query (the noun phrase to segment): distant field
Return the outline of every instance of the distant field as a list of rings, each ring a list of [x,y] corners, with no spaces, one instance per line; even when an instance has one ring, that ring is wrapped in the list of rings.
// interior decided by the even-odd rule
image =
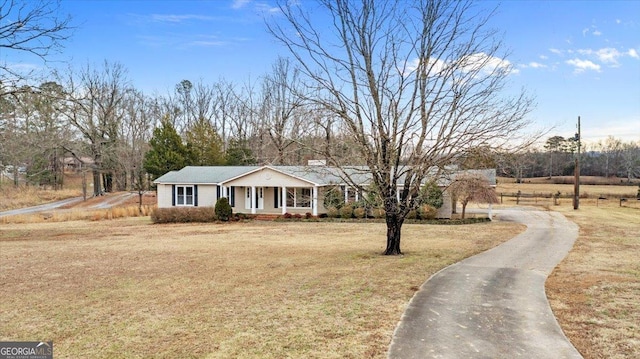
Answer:
[[[201,357],[214,358],[384,358],[394,329],[414,292],[431,274],[448,265],[498,244],[521,231],[524,227],[511,223],[487,223],[459,226],[415,225],[405,224],[403,228],[403,257],[380,256],[385,244],[385,226],[380,223],[249,222],[228,224],[150,225],[148,217],[92,222],[6,224],[0,227],[0,340],[53,340],[57,358],[139,358],[146,357],[169,358]]]
[[[514,179],[506,178],[499,178],[496,190],[498,198],[502,200],[502,204],[506,206],[525,205],[548,207],[552,208],[558,206],[572,206],[572,199],[574,191],[574,184],[561,184],[549,183],[550,181],[545,178],[541,179],[527,179],[522,183],[515,183]],[[604,207],[620,207],[621,203],[624,207],[640,208],[640,202],[636,198],[638,191],[638,185],[608,185],[604,184],[594,185],[590,185],[580,184],[580,204],[585,206]],[[556,193],[560,192],[560,198],[555,202],[551,196]],[[523,195],[518,204],[516,196],[519,190]],[[626,198],[626,202],[620,202],[620,198]]]

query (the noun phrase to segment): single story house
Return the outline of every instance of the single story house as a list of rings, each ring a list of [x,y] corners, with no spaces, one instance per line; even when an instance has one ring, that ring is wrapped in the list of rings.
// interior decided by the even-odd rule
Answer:
[[[213,207],[219,198],[227,197],[235,213],[265,214],[310,213],[315,216],[325,213],[324,196],[329,189],[339,188],[346,203],[358,201],[361,193],[349,186],[339,171],[335,168],[324,166],[188,166],[178,171],[169,172],[154,181],[157,186],[158,208],[189,206],[202,206]],[[452,210],[451,195],[445,190],[451,180],[439,179],[439,184],[444,190],[444,204],[437,212],[437,218],[451,218]],[[370,177],[362,167],[354,167],[348,170],[352,181],[362,186],[368,185]],[[495,185],[495,170],[481,170],[485,172],[491,183]]]

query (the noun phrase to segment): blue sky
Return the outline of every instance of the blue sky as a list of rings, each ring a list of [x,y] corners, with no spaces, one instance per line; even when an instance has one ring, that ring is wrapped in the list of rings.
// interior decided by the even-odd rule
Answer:
[[[504,43],[512,51],[508,59],[517,69],[510,76],[511,86],[522,87],[536,96],[537,108],[530,116],[540,127],[556,126],[550,135],[572,136],[575,132],[577,117],[581,115],[583,139],[594,141],[610,135],[628,141],[640,141],[640,1],[506,1],[501,3],[486,0],[479,5],[489,7],[500,5],[498,14],[492,19],[491,25],[504,31]],[[121,62],[127,69],[133,84],[147,93],[167,94],[182,79],[211,83],[222,78],[238,83],[256,80],[270,69],[276,57],[288,53],[266,32],[261,13],[278,16],[272,0],[167,1],[97,1],[63,0],[62,9],[72,15],[78,27],[62,54],[55,56],[61,60],[69,60],[77,67],[87,63],[98,64],[105,60]],[[42,67],[36,59],[3,57],[8,63],[29,62]]]

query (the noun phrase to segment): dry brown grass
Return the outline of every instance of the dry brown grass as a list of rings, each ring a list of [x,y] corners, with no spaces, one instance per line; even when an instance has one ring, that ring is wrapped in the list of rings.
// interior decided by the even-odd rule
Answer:
[[[17,187],[5,184],[0,187],[0,211],[5,211],[38,205],[59,200],[81,196],[82,192],[76,189],[46,190],[31,186],[21,186]]]
[[[640,210],[636,208],[622,208],[617,205],[599,206],[581,206],[580,210],[574,211],[571,206],[554,207],[580,226],[580,235],[571,253],[556,269],[547,281],[546,288],[553,310],[567,336],[586,359],[595,358],[628,359],[640,357],[640,259]]]
[[[84,208],[58,209],[29,214],[0,217],[0,224],[17,224],[34,223],[57,222],[75,221],[79,220],[96,221],[116,219],[128,217],[142,217],[149,216],[152,210],[156,206],[152,205],[144,205],[140,207],[137,205],[128,205],[126,206],[117,207],[106,209],[88,209]]]
[[[494,222],[462,226],[406,225],[403,229],[403,257],[381,257],[385,242],[385,224],[272,222],[235,223],[222,225],[200,224],[150,225],[148,218],[131,218],[111,221],[50,223],[4,225],[0,227],[0,340],[53,340],[57,358],[111,358],[115,357],[206,358],[383,358],[395,327],[408,301],[420,285],[434,272],[465,257],[494,246],[522,230],[521,225]]]

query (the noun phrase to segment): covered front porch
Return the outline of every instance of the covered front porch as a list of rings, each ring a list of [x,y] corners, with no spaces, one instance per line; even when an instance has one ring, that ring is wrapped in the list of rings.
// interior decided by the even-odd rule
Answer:
[[[268,168],[261,168],[253,172],[227,181],[221,185],[221,196],[233,197],[232,206],[235,212],[251,214],[261,214],[310,213],[315,216],[324,211],[324,207],[319,200],[320,196],[320,185],[315,183]]]

